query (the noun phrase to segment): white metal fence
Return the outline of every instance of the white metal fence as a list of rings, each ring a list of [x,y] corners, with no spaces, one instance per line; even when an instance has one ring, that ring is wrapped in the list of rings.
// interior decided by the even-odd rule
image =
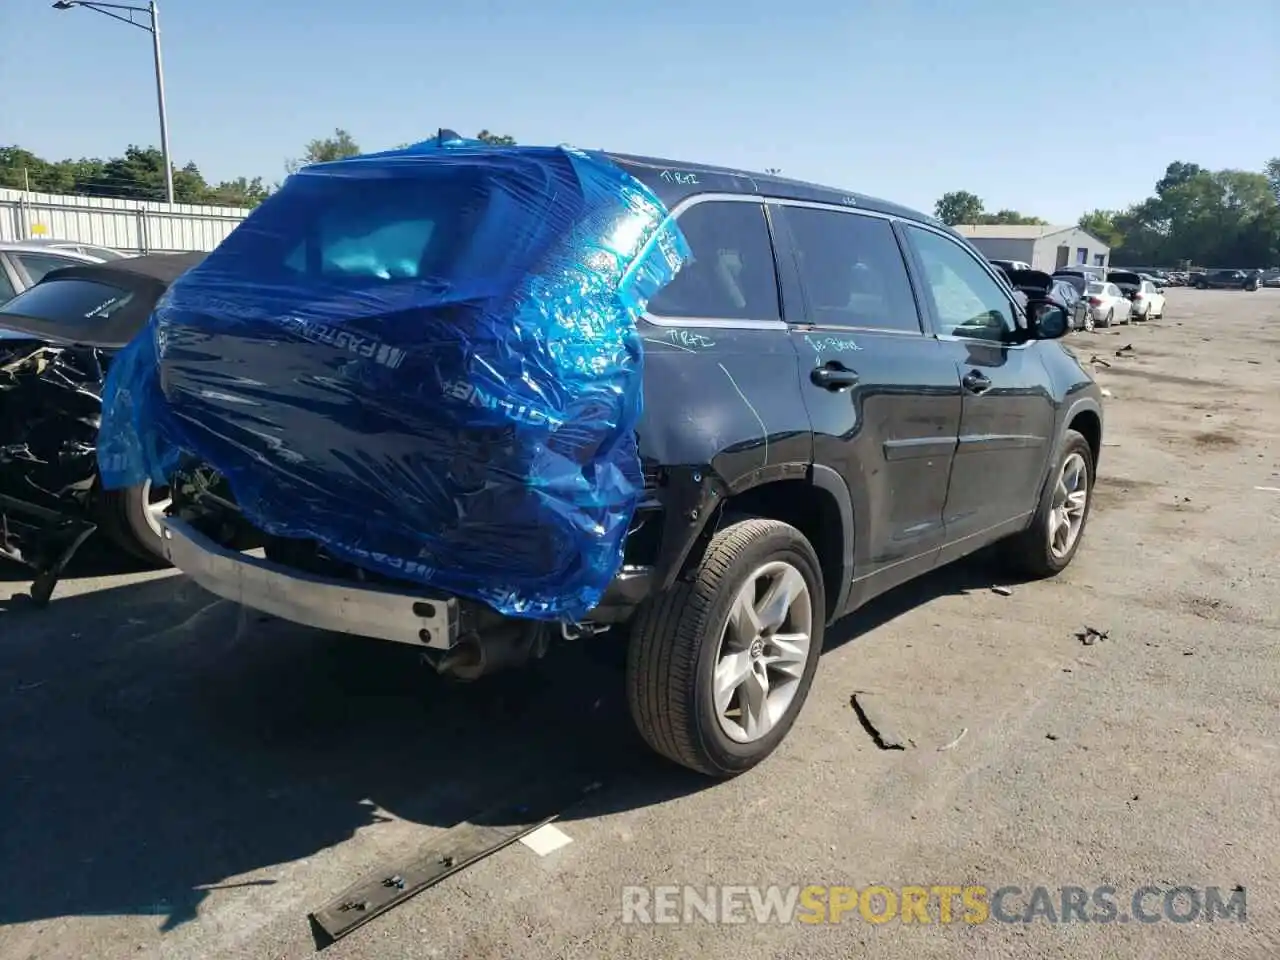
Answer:
[[[0,240],[19,241],[27,239],[52,238],[95,244],[135,253],[205,251],[213,250],[250,211],[240,208],[35,193],[10,189],[0,189]]]

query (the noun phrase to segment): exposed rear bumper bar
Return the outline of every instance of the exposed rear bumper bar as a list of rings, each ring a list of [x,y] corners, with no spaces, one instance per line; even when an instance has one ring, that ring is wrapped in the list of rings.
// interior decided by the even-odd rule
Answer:
[[[179,519],[167,516],[163,521],[163,548],[171,563],[211,593],[261,611],[311,627],[392,641],[435,650],[448,650],[457,643],[459,631],[459,601],[455,598],[409,589],[403,591],[310,574],[253,555],[224,548]]]

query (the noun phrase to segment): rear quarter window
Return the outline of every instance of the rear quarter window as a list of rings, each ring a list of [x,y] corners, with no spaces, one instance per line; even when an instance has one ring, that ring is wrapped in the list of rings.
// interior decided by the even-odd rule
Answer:
[[[677,222],[690,247],[691,256],[672,281],[649,302],[647,310],[650,315],[663,318],[777,321],[781,319],[777,279],[773,250],[763,205],[757,202],[706,201],[692,204],[678,216]]]

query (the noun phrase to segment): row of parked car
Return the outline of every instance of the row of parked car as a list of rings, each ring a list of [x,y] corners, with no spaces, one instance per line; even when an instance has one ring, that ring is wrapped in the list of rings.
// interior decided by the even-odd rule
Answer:
[[[1026,296],[1045,296],[1061,304],[1071,318],[1073,330],[1092,331],[1097,328],[1163,317],[1166,305],[1165,284],[1162,278],[1148,274],[1078,265],[1059,268],[1051,274],[1033,270],[1026,262],[993,259],[991,263],[1002,272],[1015,290]]]
[[[1280,287],[1280,267],[1269,270],[1218,269],[1208,270],[1174,271],[1134,270],[1162,281],[1164,286],[1187,286],[1199,289],[1236,289],[1250,291],[1255,291],[1262,287]]]

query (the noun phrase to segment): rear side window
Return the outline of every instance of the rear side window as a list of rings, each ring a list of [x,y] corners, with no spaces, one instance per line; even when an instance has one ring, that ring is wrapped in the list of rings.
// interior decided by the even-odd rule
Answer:
[[[50,254],[21,252],[11,254],[18,262],[29,277],[31,284],[36,284],[52,271],[66,267],[80,265],[82,261]]]
[[[104,283],[76,278],[54,278],[25,290],[0,307],[0,324],[6,314],[15,316],[28,317],[43,321],[72,323],[108,319],[133,299],[133,293]]]
[[[832,210],[788,206],[784,209],[807,305],[807,321],[816,324],[918,332],[922,331],[905,264],[890,223],[878,218]]]
[[[781,319],[776,271],[771,241],[762,204],[755,202],[708,201],[695,204],[679,215],[678,224],[690,246],[692,257],[681,268],[674,279],[651,300],[647,307],[649,314],[664,318],[673,318],[777,321]]]

